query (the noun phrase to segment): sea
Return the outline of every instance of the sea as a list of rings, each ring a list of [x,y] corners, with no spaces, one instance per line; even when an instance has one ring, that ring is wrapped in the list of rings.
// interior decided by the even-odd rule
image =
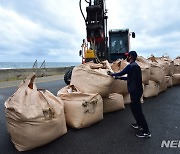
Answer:
[[[52,68],[65,67],[76,66],[82,64],[79,62],[43,62],[45,63],[41,62],[35,62],[37,63],[33,62],[0,62],[0,69],[15,69],[30,68]]]

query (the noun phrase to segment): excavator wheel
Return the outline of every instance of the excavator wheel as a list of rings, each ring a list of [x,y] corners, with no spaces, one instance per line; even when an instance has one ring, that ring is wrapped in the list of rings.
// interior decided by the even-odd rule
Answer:
[[[67,71],[64,76],[64,82],[68,85],[69,85],[71,81],[72,69],[71,69]]]

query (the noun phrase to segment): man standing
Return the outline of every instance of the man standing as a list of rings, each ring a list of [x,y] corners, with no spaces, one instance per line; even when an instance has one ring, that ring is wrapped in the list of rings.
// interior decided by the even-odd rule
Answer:
[[[114,76],[116,80],[117,79],[127,80],[127,83],[128,91],[130,94],[131,101],[130,106],[132,113],[137,123],[130,125],[135,129],[141,130],[135,135],[138,137],[151,137],[151,134],[149,130],[148,125],[145,118],[144,114],[143,114],[140,100],[142,96],[143,92],[142,81],[142,75],[140,66],[135,62],[137,57],[137,55],[136,51],[130,51],[127,56],[127,62],[131,63],[129,64],[120,72],[116,73],[108,72],[108,75]],[[122,77],[120,76],[124,75],[127,74],[127,77]]]

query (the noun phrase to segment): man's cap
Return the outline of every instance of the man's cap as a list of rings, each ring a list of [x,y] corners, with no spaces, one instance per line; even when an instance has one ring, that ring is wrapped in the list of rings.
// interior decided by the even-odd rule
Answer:
[[[134,58],[136,59],[137,58],[137,54],[136,51],[131,51],[127,54],[130,55]]]

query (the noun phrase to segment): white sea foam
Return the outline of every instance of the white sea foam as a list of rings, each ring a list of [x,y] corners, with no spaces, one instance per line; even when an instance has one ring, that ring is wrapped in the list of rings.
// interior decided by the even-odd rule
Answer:
[[[0,67],[1,71],[3,69],[15,69],[28,68],[32,68],[34,63],[32,62],[0,62]],[[76,66],[80,64],[80,62],[45,62],[45,68],[52,68],[65,67]],[[38,62],[36,66],[38,67],[36,68],[40,68],[40,67],[42,63],[40,62]]]

